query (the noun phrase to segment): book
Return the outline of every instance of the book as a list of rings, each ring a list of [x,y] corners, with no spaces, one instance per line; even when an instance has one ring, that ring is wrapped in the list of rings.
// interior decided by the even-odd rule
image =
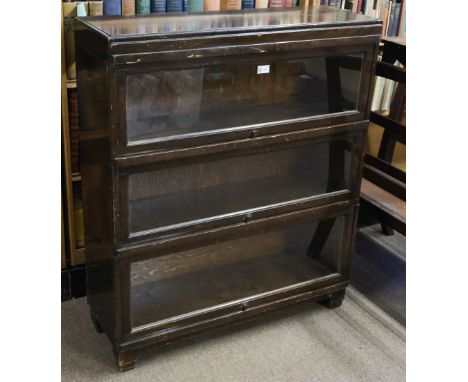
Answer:
[[[382,31],[382,37],[386,35],[388,19],[389,11],[389,7],[390,3],[389,0],[383,0],[383,4],[381,4],[380,13],[379,17],[382,21],[383,22]]]
[[[65,61],[67,77],[70,80],[75,79],[76,77],[75,50],[75,46],[73,28],[73,19],[77,14],[77,2],[72,2],[70,3],[62,3],[62,9],[64,20],[64,34],[65,56]]]
[[[242,0],[242,9],[254,9],[255,7],[255,0]]]
[[[394,14],[391,27],[391,36],[397,36],[398,32],[399,19],[400,17],[401,3],[396,3],[395,6]]]
[[[220,0],[204,0],[204,10],[207,11],[219,11],[220,9]]]
[[[136,0],[136,5],[135,10],[136,8],[136,14],[148,14],[152,11],[151,10],[150,0]]]
[[[151,14],[152,13],[166,13],[166,0],[151,0],[150,7]]]
[[[192,13],[199,12],[203,12],[204,10],[204,0],[188,0],[187,7],[187,12]]]
[[[402,37],[406,37],[406,0],[402,0],[401,15],[398,30],[398,36]]]
[[[269,4],[268,7],[271,8],[279,8],[283,7],[284,0],[269,0]]]
[[[88,2],[89,10],[89,14],[92,16],[102,16],[103,14],[103,1],[90,1]]]
[[[241,0],[221,0],[221,5],[220,3],[221,10],[240,10],[241,8]]]
[[[354,5],[354,1],[352,0],[344,0],[343,3],[343,8],[341,9],[344,9],[352,11]]]
[[[371,111],[376,111],[380,110],[380,106],[381,106],[384,87],[385,82],[385,78],[378,76],[377,75],[374,90],[374,92],[371,105]]]
[[[255,8],[258,9],[268,8],[268,6],[269,0],[255,0]]]
[[[382,100],[380,107],[381,112],[382,111],[388,111],[390,108],[390,106],[395,86],[395,82],[394,81],[389,79],[385,79],[385,83],[383,91]]]
[[[166,7],[167,14],[168,13],[178,13],[183,12],[183,0],[167,0]]]
[[[391,22],[392,12],[393,1],[391,0],[390,0],[388,5],[388,9],[386,22],[385,25],[384,36],[388,36],[389,34],[389,27]]]
[[[103,14],[106,15],[121,15],[121,1],[119,0],[103,0]]]
[[[122,15],[133,15],[136,13],[135,6],[135,0],[122,0]]]
[[[88,2],[76,2],[77,6],[77,17],[84,17],[88,15],[89,13]]]
[[[395,1],[391,1],[389,10],[390,14],[388,23],[387,28],[387,36],[392,36],[392,31],[393,21],[395,13]]]

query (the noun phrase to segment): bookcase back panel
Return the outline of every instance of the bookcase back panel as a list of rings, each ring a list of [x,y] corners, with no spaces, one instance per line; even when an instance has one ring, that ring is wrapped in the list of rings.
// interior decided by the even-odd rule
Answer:
[[[124,220],[121,224],[128,226],[128,237],[136,239],[142,236],[161,233],[189,224],[194,225],[209,218],[218,217],[222,225],[222,217],[234,213],[244,213],[248,211],[281,204],[345,189],[349,187],[352,140],[342,140],[328,141],[284,149],[265,148],[259,152],[255,151],[249,155],[222,157],[215,160],[206,160],[175,167],[171,166],[150,171],[130,173],[121,177],[121,187],[128,187],[120,193],[128,198],[122,202],[127,213],[121,214]]]
[[[357,110],[359,102],[363,54],[344,55],[296,59],[268,60],[264,62],[240,62],[194,68],[128,74],[125,81],[126,123],[126,137],[128,144],[133,145],[154,140],[163,140],[172,137],[261,124]]]
[[[258,295],[337,273],[343,248],[342,244],[346,218],[342,216],[331,220],[332,229],[325,239],[318,234],[318,222],[303,223],[258,234],[174,253],[147,260],[131,263],[130,270],[131,327],[136,327],[190,313],[195,316],[201,309],[214,307]],[[317,246],[317,240],[322,242]]]

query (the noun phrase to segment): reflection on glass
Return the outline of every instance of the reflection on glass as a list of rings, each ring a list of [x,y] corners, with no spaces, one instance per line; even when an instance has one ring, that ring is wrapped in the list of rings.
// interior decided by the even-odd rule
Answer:
[[[238,33],[245,28],[260,29],[269,27],[284,28],[301,25],[312,27],[319,27],[324,24],[334,24],[338,26],[349,24],[376,21],[376,20],[364,15],[334,8],[326,7],[299,7],[301,8],[257,9],[247,12],[243,11],[215,12],[186,15],[154,15],[119,18],[98,18],[86,21],[111,37],[150,34],[172,33],[203,32],[213,32],[219,29],[224,29],[228,28],[229,32]]]
[[[192,249],[131,264],[131,294],[132,326],[135,327],[254,295],[289,286],[338,272],[338,265],[341,254],[344,218],[339,216],[331,221],[309,223],[238,239],[231,240],[199,248]]]
[[[351,55],[256,63],[239,63],[194,69],[152,72],[141,74],[131,74],[126,77],[127,138],[130,143],[145,140],[271,122],[357,109],[362,61],[363,55]]]
[[[130,233],[142,233],[167,226],[260,207],[339,190],[347,189],[350,158],[347,141],[337,141],[274,151],[187,165],[131,174],[128,177],[128,221]]]

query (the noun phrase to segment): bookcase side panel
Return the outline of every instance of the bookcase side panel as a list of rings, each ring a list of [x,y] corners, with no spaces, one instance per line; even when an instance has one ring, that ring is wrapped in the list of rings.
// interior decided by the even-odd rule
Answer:
[[[116,335],[115,302],[117,298],[114,272],[113,249],[113,195],[111,163],[112,153],[111,127],[109,123],[109,115],[110,111],[108,69],[106,62],[80,47],[78,32],[76,49],[77,69],[77,82],[79,106],[80,142],[80,163],[82,178],[81,188],[85,227],[87,294],[91,312],[111,341],[114,342]]]

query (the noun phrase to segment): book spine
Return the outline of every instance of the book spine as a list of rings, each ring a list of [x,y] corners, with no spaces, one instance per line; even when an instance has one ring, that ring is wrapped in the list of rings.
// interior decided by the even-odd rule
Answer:
[[[383,10],[380,17],[381,18],[383,23],[382,32],[382,37],[384,37],[386,35],[388,19],[389,11],[389,2],[390,1],[386,0],[385,1],[383,5]]]
[[[136,14],[148,14],[152,11],[151,10],[150,0],[136,0]]]
[[[204,0],[188,0],[187,9],[187,10],[189,13],[202,12],[204,11]]]
[[[261,9],[268,8],[268,4],[269,0],[255,0],[255,8],[257,9]]]
[[[183,0],[167,0],[166,7],[167,13],[178,13],[183,12]]]
[[[390,15],[389,22],[387,28],[387,36],[392,36],[393,25],[395,14],[396,4],[393,0],[390,11]]]
[[[293,1],[291,0],[284,0],[283,2],[283,6],[286,7],[292,7],[293,5]]]
[[[372,97],[371,111],[378,111],[382,102],[383,91],[384,89],[385,80],[383,77],[377,76],[376,79],[374,91],[373,98]]]
[[[255,0],[242,0],[242,9],[254,9],[255,7]]]
[[[403,0],[402,4],[400,22],[399,21],[398,32],[398,36],[403,37],[407,36],[406,35],[406,0]]]
[[[89,15],[89,13],[88,2],[76,2],[77,4],[77,17],[84,17],[88,15]]]
[[[395,9],[392,26],[392,36],[397,36],[398,30],[399,21],[400,17],[401,3],[396,3],[395,5]]]
[[[283,7],[283,0],[269,0],[269,8],[279,8]]]
[[[102,16],[103,14],[103,1],[89,1],[89,14],[92,16]]]
[[[65,61],[67,77],[70,80],[76,78],[75,50],[74,36],[73,29],[73,19],[77,14],[77,5],[74,1],[73,3],[62,3],[63,14],[64,20],[64,34],[65,56]]]
[[[104,0],[103,3],[103,14],[106,15],[121,15],[121,1],[119,0]]]
[[[204,0],[204,10],[207,11],[219,11],[220,9],[220,0]]]
[[[151,14],[152,13],[166,13],[166,0],[151,0],[150,7]]]
[[[133,15],[136,13],[135,8],[135,0],[122,0],[122,15]]]
[[[362,0],[357,0],[356,11],[356,13],[362,13]]]
[[[241,8],[241,1],[243,0],[221,0],[221,10],[240,10]]]
[[[390,28],[392,14],[393,2],[392,0],[389,1],[388,9],[387,20],[385,30],[385,36],[389,36],[389,32]]]

